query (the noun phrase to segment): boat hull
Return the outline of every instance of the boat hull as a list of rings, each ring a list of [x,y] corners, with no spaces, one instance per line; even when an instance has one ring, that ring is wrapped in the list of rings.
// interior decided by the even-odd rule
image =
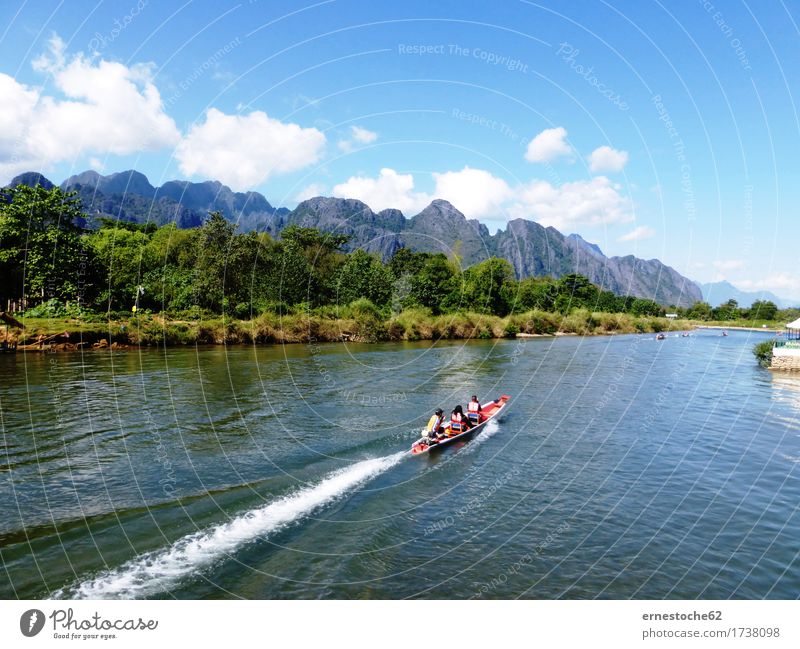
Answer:
[[[444,438],[434,444],[426,444],[420,439],[411,446],[410,453],[413,455],[422,455],[439,449],[449,445],[457,440],[466,440],[478,433],[493,419],[503,410],[510,397],[507,395],[503,395],[498,399],[485,406],[484,409],[485,419],[468,430],[458,434]]]

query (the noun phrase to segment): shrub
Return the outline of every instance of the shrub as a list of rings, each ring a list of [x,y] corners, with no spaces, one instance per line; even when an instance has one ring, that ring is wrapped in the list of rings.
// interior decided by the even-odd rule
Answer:
[[[773,341],[764,341],[759,343],[753,348],[753,352],[761,366],[766,367],[770,367],[772,361],[773,349]]]
[[[367,298],[360,298],[350,303],[349,310],[356,319],[370,318],[374,319],[378,319],[382,316],[377,306]]]
[[[503,331],[503,337],[509,338],[513,338],[520,332],[519,327],[512,321],[510,321],[505,324]]]

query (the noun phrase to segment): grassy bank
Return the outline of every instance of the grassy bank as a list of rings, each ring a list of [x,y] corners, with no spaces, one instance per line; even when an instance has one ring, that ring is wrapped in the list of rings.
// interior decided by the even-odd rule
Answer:
[[[360,342],[435,340],[440,339],[490,339],[514,337],[518,334],[549,335],[565,334],[596,335],[677,331],[691,328],[694,324],[687,320],[669,320],[665,318],[604,313],[576,310],[567,315],[535,310],[505,317],[473,313],[433,315],[427,309],[413,309],[385,318],[377,310],[356,308],[345,311],[281,315],[267,313],[248,320],[226,318],[180,319],[153,314],[90,323],[79,318],[22,318],[25,330],[17,333],[17,343],[30,346],[50,345],[56,348],[69,349],[115,346],[173,346],[203,344],[259,344],[349,341]]]

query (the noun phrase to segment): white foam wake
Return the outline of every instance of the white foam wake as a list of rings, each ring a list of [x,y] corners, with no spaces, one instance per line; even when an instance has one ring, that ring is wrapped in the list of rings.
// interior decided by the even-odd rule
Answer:
[[[246,543],[273,533],[319,508],[330,503],[354,488],[384,472],[399,462],[407,453],[402,452],[389,456],[363,461],[330,474],[317,484],[300,490],[262,507],[246,512],[223,524],[183,537],[166,549],[147,553],[99,576],[59,590],[52,594],[53,598],[98,599],[116,598],[125,599],[144,597],[167,590],[181,580],[229,555]]]
[[[493,418],[486,425],[474,438],[470,444],[461,452],[464,453],[469,453],[474,452],[474,449],[485,442],[500,430],[499,424],[497,420]]]

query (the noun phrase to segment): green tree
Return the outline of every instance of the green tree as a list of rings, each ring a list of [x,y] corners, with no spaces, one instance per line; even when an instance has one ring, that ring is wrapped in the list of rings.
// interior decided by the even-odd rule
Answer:
[[[595,285],[590,282],[588,278],[582,275],[573,273],[564,276],[558,280],[558,288],[559,298],[557,298],[557,303],[558,310],[564,312],[565,308],[579,307],[593,308],[598,297],[599,290]]]
[[[542,278],[530,277],[519,281],[517,284],[517,290],[515,295],[514,310],[518,312],[535,309],[547,311],[553,311],[558,292],[557,284],[555,280],[549,277]]]
[[[451,264],[444,254],[439,253],[429,256],[417,273],[411,277],[411,297],[417,304],[431,309],[432,313],[437,314],[448,308],[458,304],[459,292],[457,288],[457,277]]]
[[[771,301],[766,301],[758,300],[751,305],[749,315],[750,319],[759,320],[774,320],[778,312],[778,307]]]
[[[715,320],[735,320],[739,318],[741,314],[740,310],[738,308],[738,302],[734,299],[729,299],[728,301],[711,310],[711,317]]]
[[[145,288],[145,294],[140,299],[140,306],[161,310],[170,309],[185,310],[197,304],[193,285],[198,248],[196,244],[198,229],[181,229],[173,222],[158,229],[153,233],[143,251],[142,274],[142,283]]]
[[[707,321],[707,320],[711,319],[712,309],[709,303],[702,301],[698,301],[691,306],[686,313],[686,317],[690,319]]]
[[[616,295],[610,291],[600,291],[598,295],[595,308],[598,311],[609,313],[617,313],[629,311],[624,298]]]
[[[99,301],[105,305],[107,310],[113,310],[130,307],[135,301],[138,287],[142,281],[142,266],[143,252],[148,242],[149,236],[142,230],[112,227],[103,227],[87,237],[87,242],[93,251],[99,272],[98,283]]]
[[[0,198],[0,297],[16,299],[24,296],[34,301],[53,299],[87,301],[91,292],[93,262],[81,239],[83,229],[79,224],[85,219],[75,193],[66,193],[56,187],[48,190],[41,186],[31,187],[20,185],[6,190]]]
[[[282,300],[288,303],[295,303],[305,301],[316,305],[331,304],[336,298],[338,268],[344,263],[345,257],[341,251],[349,239],[347,235],[322,233],[316,229],[290,225],[281,232],[281,241],[282,261],[279,281],[281,286]]]
[[[206,220],[198,230],[195,238],[196,256],[192,286],[195,304],[217,313],[221,312],[227,303],[226,294],[232,292],[226,282],[236,282],[236,272],[228,274],[228,270],[236,226],[225,218],[220,212],[211,212]]]
[[[508,314],[511,304],[509,300],[513,298],[513,289],[510,285],[514,282],[514,273],[513,268],[507,260],[493,257],[468,268],[463,274],[463,304],[466,309],[478,312],[488,313],[503,316]]]
[[[664,314],[663,308],[657,303],[655,301],[641,298],[636,298],[630,306],[629,311],[631,314],[639,316],[660,316]]]
[[[389,270],[376,258],[362,250],[358,249],[349,255],[344,263],[338,271],[337,286],[338,304],[348,304],[360,298],[365,298],[378,307],[382,307],[388,304],[392,293],[392,281]]]
[[[423,252],[414,252],[404,247],[398,249],[392,257],[389,263],[389,268],[394,278],[399,279],[404,276],[412,276],[419,272],[422,267],[433,255]]]

